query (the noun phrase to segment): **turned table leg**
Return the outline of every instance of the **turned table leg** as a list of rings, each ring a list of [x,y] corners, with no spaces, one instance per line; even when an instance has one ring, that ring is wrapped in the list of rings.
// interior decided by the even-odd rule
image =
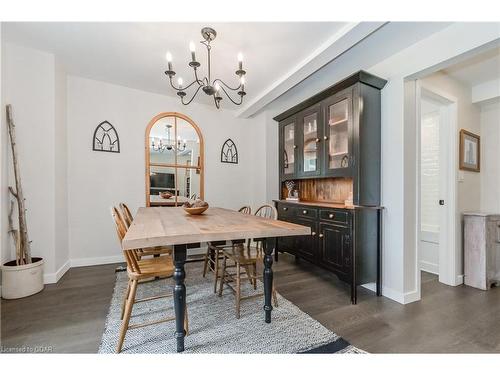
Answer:
[[[173,259],[175,268],[174,269],[173,277],[175,284],[173,288],[176,329],[175,336],[177,343],[177,352],[181,352],[184,351],[184,338],[186,334],[184,329],[184,325],[186,306],[186,288],[184,283],[185,275],[184,265],[186,260],[186,245],[175,245],[174,250]]]
[[[271,301],[272,296],[273,274],[272,267],[273,259],[272,255],[274,248],[275,242],[275,238],[269,238],[262,241],[263,250],[264,254],[263,260],[264,266],[264,272],[263,276],[264,282],[264,298],[265,302],[264,306],[265,316],[265,322],[270,324],[271,320],[271,312],[273,308]]]

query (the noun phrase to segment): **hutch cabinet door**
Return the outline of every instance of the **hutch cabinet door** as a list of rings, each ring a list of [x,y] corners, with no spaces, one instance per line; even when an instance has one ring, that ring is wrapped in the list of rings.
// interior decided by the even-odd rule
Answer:
[[[295,236],[295,255],[303,258],[312,262],[317,261],[317,238],[318,226],[316,221],[314,220],[303,218],[294,218],[293,222],[297,224],[307,226],[311,228],[311,235],[305,236]]]
[[[295,117],[284,120],[284,121],[279,124],[279,156],[280,178],[282,180],[294,179],[296,176],[298,168],[297,157],[297,140],[296,133],[297,133]]]
[[[350,231],[348,227],[339,225],[321,222],[319,230],[320,248],[321,263],[326,267],[343,274],[349,273],[352,260],[352,256],[350,236]]]
[[[322,165],[322,144],[321,140],[322,136],[322,120],[321,109],[319,105],[316,105],[300,113],[297,117],[298,132],[296,133],[298,138],[298,158],[299,156],[298,173],[298,177],[308,177],[319,176],[321,173]]]
[[[353,152],[353,122],[352,88],[349,88],[325,100],[322,104],[323,112],[325,120],[324,123],[324,133],[323,137],[324,145],[324,176],[336,176],[351,177],[354,163]]]

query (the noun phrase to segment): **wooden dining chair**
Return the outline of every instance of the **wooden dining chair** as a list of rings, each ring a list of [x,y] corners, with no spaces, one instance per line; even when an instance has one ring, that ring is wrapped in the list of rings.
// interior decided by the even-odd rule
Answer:
[[[159,247],[155,247],[142,249],[138,249],[136,253],[138,254],[139,258],[150,256],[157,256],[167,254],[172,256],[172,247],[168,246],[161,246]],[[120,213],[121,213],[120,217],[127,231],[133,221],[133,217],[129,208],[126,204],[122,202],[123,203],[119,203]]]
[[[236,299],[235,307],[237,320],[240,318],[240,311],[241,301],[262,296],[264,293],[241,296],[241,284],[242,280],[249,280],[253,286],[254,290],[257,289],[257,280],[263,276],[257,273],[257,260],[262,258],[258,253],[262,251],[262,245],[261,241],[256,241],[255,246],[251,246],[250,238],[245,245],[245,243],[234,244],[230,247],[225,246],[222,250],[223,258],[222,271],[220,277],[220,283],[218,295],[222,296],[224,285],[227,285],[235,295]],[[273,220],[277,220],[277,211],[273,206],[267,205],[263,205],[256,210],[255,216],[265,217]],[[277,296],[273,282],[272,290],[272,294],[274,305],[278,306]],[[229,273],[232,268],[236,269],[234,273]],[[229,260],[233,264],[228,264]],[[234,282],[235,286],[232,285]]]
[[[214,293],[218,292],[217,291],[217,285],[219,277],[219,260],[223,259],[222,252],[223,247],[226,246],[226,241],[219,241],[215,242],[209,242],[207,248],[204,260],[203,277],[207,277],[206,276],[207,271],[212,271],[215,277],[214,284]],[[241,213],[251,215],[251,206],[243,206],[237,211]],[[243,242],[246,240],[235,240],[231,242],[234,244]]]
[[[123,250],[127,266],[128,283],[127,288],[122,305],[122,311],[121,315],[122,323],[117,348],[117,353],[121,352],[126,334],[128,330],[165,322],[174,320],[175,316],[153,321],[131,325],[129,324],[134,303],[148,302],[155,299],[172,297],[173,293],[149,297],[141,299],[135,299],[138,284],[146,280],[158,277],[164,277],[173,272],[173,263],[171,257],[163,256],[146,259],[141,259],[137,254],[137,250]],[[122,217],[116,207],[112,207],[111,212],[115,225],[120,244],[127,231]],[[188,315],[186,309],[185,314],[184,327],[187,336],[188,332]]]

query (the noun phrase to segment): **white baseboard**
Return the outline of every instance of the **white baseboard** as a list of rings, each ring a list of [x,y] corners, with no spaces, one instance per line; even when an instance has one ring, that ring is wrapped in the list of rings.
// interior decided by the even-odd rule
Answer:
[[[376,292],[376,283],[374,282],[370,283],[359,285],[362,287],[371,291]]]
[[[44,285],[45,284],[50,284],[57,283],[62,276],[69,270],[70,266],[70,261],[68,260],[54,273],[44,273],[43,278]]]
[[[419,262],[420,268],[420,270],[437,275],[439,275],[439,268],[438,264],[422,260]]]
[[[464,275],[457,275],[456,278],[456,286],[464,284]]]
[[[414,291],[405,293],[402,293],[386,287],[382,287],[382,295],[399,303],[404,304],[412,303],[421,299],[418,291]],[[361,286],[371,291],[376,292],[376,283],[369,283],[363,284]]]
[[[57,283],[60,279],[70,268],[77,267],[86,266],[101,265],[115,263],[120,263],[124,262],[123,255],[118,255],[116,256],[99,257],[91,258],[87,258],[71,259],[67,261],[54,273],[44,273],[43,280],[44,284],[52,284]]]
[[[88,266],[101,265],[115,263],[124,263],[125,261],[123,254],[103,257],[85,258],[70,259],[71,267],[79,267]]]

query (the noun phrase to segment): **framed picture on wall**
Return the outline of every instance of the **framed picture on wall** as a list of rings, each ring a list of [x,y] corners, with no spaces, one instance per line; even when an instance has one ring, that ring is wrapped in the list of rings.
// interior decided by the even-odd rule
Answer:
[[[459,169],[464,170],[478,172],[480,171],[480,136],[465,130],[461,128],[460,132],[459,151]]]

